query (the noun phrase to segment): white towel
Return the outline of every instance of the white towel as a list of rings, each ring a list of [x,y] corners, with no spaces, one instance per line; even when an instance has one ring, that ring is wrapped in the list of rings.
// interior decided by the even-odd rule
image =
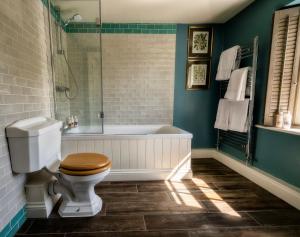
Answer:
[[[228,129],[233,131],[242,132],[247,132],[249,127],[248,122],[248,113],[249,99],[245,99],[244,101],[230,101],[229,104],[230,109],[229,116],[229,122]]]
[[[239,67],[240,60],[241,50],[240,46],[235,46],[233,47],[228,49],[222,52],[222,53],[220,57],[217,73],[216,78],[216,80],[229,80],[231,75],[232,70],[233,70]]]
[[[245,99],[246,88],[247,84],[247,80],[249,67],[245,67],[245,68],[238,69],[233,71],[230,78],[226,93],[224,97],[225,98],[230,100],[239,101],[244,101]]]
[[[215,128],[227,131],[228,130],[229,122],[230,103],[228,100],[224,99],[220,99],[218,107],[218,109],[215,124],[214,126]]]

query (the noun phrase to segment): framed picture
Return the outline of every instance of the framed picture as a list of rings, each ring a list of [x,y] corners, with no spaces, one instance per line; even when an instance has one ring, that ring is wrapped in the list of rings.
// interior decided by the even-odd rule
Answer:
[[[212,50],[213,32],[212,27],[190,26],[189,28],[189,32],[188,53],[188,57],[191,58],[207,57],[211,57]]]
[[[210,77],[211,63],[210,59],[199,59],[197,60],[188,60],[187,66],[186,81],[186,88],[187,90],[208,89],[210,81]]]

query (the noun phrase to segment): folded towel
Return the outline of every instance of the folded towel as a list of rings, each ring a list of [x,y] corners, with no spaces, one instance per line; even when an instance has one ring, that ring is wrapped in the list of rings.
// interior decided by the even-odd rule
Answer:
[[[244,101],[230,101],[229,104],[230,109],[229,116],[229,122],[228,129],[233,131],[242,132],[247,132],[249,127],[248,120],[248,113],[249,99],[245,99]]]
[[[249,67],[245,67],[245,68],[238,69],[233,71],[230,78],[226,93],[224,97],[225,98],[231,100],[237,101],[241,101],[245,100],[245,96],[247,83],[248,73]]]
[[[228,130],[229,122],[230,103],[231,102],[225,99],[220,99],[218,107],[218,109],[215,124],[214,126],[215,128],[227,131]]]
[[[241,50],[240,46],[235,46],[233,47],[228,49],[222,52],[222,53],[220,57],[217,73],[216,78],[216,80],[229,80],[231,75],[231,72],[239,67],[241,56]]]

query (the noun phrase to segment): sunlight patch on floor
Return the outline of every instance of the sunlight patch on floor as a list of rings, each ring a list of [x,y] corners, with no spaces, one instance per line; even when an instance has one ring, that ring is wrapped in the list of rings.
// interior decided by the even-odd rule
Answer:
[[[187,176],[190,171],[191,173],[190,165],[191,167],[191,152],[190,152],[184,156],[179,163],[170,173],[166,179],[167,180],[179,181],[183,179]]]
[[[187,206],[198,208],[203,208],[202,206],[195,198],[191,193],[174,192],[171,192],[171,196],[173,197],[177,204],[178,203],[178,199],[181,203],[184,202],[183,203]],[[183,201],[181,202],[180,200],[182,200]]]
[[[205,192],[207,190],[204,190],[200,187],[199,187],[200,189],[206,196],[209,200],[209,201],[213,203],[220,212],[226,214],[237,217],[241,217],[227,202],[223,200],[221,196],[215,191],[211,189],[211,191],[210,195]],[[192,178],[192,181],[196,183],[200,182],[198,181],[204,182],[204,181],[198,178]],[[212,195],[214,198],[212,199],[208,196]]]
[[[193,207],[201,209],[203,208],[201,204],[196,200],[183,182],[177,182],[165,181],[165,183],[171,193],[171,195],[177,204],[181,205],[183,204],[187,206]],[[183,189],[185,193],[182,193],[181,190]],[[182,185],[177,185],[180,184]]]

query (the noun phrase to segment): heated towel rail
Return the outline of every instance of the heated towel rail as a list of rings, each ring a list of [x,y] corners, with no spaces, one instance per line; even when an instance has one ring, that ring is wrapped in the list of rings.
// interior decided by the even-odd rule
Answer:
[[[246,98],[249,98],[248,117],[248,121],[249,127],[248,132],[244,133],[232,131],[228,131],[218,130],[217,141],[217,149],[221,150],[223,145],[229,146],[238,150],[244,153],[247,164],[252,163],[253,159],[253,123],[253,114],[255,93],[256,73],[257,69],[258,49],[258,37],[257,35],[249,45],[241,46],[241,54],[240,63],[242,67],[250,66],[251,68],[248,74],[246,96]],[[220,97],[223,98],[226,92],[229,81],[220,81]]]

